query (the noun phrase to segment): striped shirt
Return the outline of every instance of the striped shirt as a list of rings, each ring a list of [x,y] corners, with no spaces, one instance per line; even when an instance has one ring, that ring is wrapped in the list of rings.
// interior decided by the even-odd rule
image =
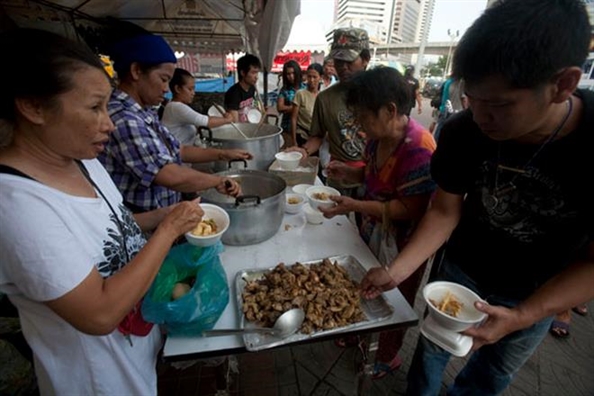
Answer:
[[[115,89],[108,104],[108,112],[115,126],[115,130],[99,159],[110,174],[114,182],[122,194],[125,202],[135,212],[151,210],[175,204],[181,200],[181,194],[164,186],[155,185],[154,180],[157,174],[166,164],[181,164],[180,145],[174,136],[159,122],[156,112],[149,109],[144,109],[125,92]]]

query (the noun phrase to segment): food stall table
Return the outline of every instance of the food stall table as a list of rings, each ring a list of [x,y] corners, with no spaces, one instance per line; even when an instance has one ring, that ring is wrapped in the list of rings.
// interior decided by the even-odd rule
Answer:
[[[317,225],[308,224],[303,213],[293,215],[285,214],[280,229],[271,239],[255,245],[245,246],[226,246],[220,258],[227,275],[230,288],[230,302],[215,325],[215,329],[239,328],[240,324],[235,289],[235,277],[238,272],[246,269],[257,268],[267,269],[272,268],[282,261],[288,265],[299,261],[303,262],[340,255],[352,255],[367,269],[379,265],[378,261],[358,234],[358,230],[346,216],[339,216],[324,220],[323,224]],[[175,361],[204,358],[247,352],[241,335],[213,337],[169,337],[166,341],[163,354],[166,361]],[[351,330],[300,342],[311,342],[413,326],[418,323],[418,317],[399,291],[395,289],[383,294],[386,301],[394,308],[390,318],[377,323],[370,323]]]

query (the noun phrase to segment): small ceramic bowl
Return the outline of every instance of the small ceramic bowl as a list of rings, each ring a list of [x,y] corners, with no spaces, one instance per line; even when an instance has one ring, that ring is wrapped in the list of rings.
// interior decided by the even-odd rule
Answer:
[[[314,186],[310,184],[298,184],[292,187],[293,194],[294,193],[299,194],[305,196],[305,193],[308,188]]]
[[[286,170],[290,170],[295,169],[299,166],[300,161],[304,155],[298,152],[280,152],[275,155],[275,157],[278,161],[281,168]]]
[[[291,193],[287,193],[286,196],[285,208],[285,212],[291,214],[295,214],[300,212],[306,202],[305,196],[299,194]]]
[[[203,247],[212,246],[218,242],[229,227],[230,223],[230,218],[226,211],[217,205],[201,203],[200,206],[204,212],[203,220],[213,219],[217,226],[217,233],[211,235],[203,236],[196,235],[191,232],[186,233],[185,237],[188,242],[193,245]]]
[[[306,219],[309,224],[318,225],[323,223],[324,219],[323,214],[319,211],[312,208],[309,204],[305,204],[303,208],[306,218]]]
[[[341,195],[339,191],[331,187],[325,186],[311,186],[306,191],[306,195],[309,201],[310,206],[314,209],[325,208],[331,208],[337,204],[328,197],[333,196],[339,196]]]
[[[456,283],[441,281],[436,281],[426,285],[423,290],[423,296],[429,308],[429,312],[432,318],[437,324],[446,329],[456,332],[460,332],[465,330],[480,323],[486,318],[486,314],[477,310],[474,306],[475,301],[484,301],[476,293],[462,285]],[[433,303],[440,304],[449,292],[454,298],[462,304],[459,314],[455,317],[447,313],[440,311]]]

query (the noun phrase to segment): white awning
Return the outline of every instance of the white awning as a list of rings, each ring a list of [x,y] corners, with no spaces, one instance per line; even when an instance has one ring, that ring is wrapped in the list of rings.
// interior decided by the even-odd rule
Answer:
[[[192,53],[206,53],[242,51],[250,51],[261,57],[260,48],[265,49],[263,55],[274,54],[284,45],[289,35],[293,21],[300,8],[300,0],[95,0],[6,0],[1,3],[2,12],[18,26],[39,28],[49,30],[75,38],[82,37],[87,41],[100,40],[105,28],[123,22],[129,22],[162,36],[168,41],[174,50]],[[266,65],[268,60],[262,59]]]

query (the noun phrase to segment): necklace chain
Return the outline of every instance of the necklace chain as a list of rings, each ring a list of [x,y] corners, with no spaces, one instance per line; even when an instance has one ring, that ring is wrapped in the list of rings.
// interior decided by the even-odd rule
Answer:
[[[556,137],[566,124],[573,110],[573,102],[571,96],[567,101],[567,111],[563,119],[557,127],[539,147],[529,160],[519,169],[512,169],[516,173],[509,182],[499,188],[499,173],[501,168],[512,170],[511,168],[501,165],[501,149],[502,145],[500,142],[498,147],[497,162],[495,169],[495,181],[493,190],[487,197],[487,205],[490,209],[494,209],[498,206],[500,198],[506,194],[516,189],[514,182],[521,174],[525,174],[527,168],[537,157],[550,142]]]

